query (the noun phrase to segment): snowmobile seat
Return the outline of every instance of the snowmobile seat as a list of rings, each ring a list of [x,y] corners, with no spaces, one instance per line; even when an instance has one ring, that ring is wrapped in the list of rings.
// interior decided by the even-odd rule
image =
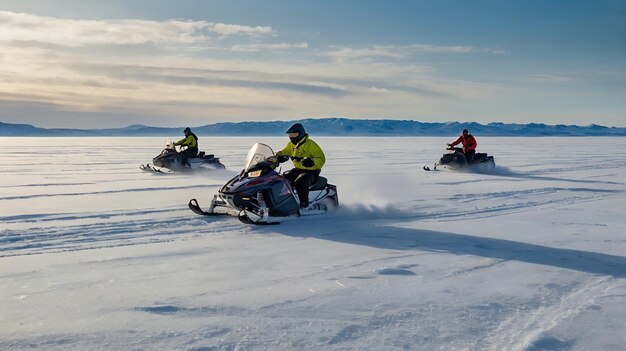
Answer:
[[[327,178],[319,176],[316,182],[309,187],[309,190],[312,191],[318,190],[322,190],[326,187],[327,183]]]
[[[487,158],[487,154],[485,153],[475,153],[474,158],[476,160],[482,160]]]

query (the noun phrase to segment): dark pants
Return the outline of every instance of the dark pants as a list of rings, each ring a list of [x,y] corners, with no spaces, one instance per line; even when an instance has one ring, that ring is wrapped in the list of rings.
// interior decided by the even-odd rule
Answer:
[[[195,158],[198,154],[198,148],[188,148],[180,152],[181,160],[182,165],[189,165],[190,167],[190,163],[188,162],[188,158]]]
[[[467,163],[473,163],[474,161],[475,150],[470,150],[466,152],[464,152],[464,153],[466,157]]]
[[[308,207],[308,200],[309,190],[310,186],[314,184],[319,178],[320,170],[306,170],[294,168],[283,174],[291,183],[295,189],[298,195],[300,202],[300,207]]]

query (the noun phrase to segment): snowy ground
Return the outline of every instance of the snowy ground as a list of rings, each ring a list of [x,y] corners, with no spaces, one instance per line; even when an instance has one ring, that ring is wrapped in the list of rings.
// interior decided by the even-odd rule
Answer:
[[[164,138],[0,138],[0,349],[5,350],[443,350],[625,350],[626,337],[626,138],[479,138],[480,150],[495,155],[498,167],[490,174],[421,171],[422,165],[438,160],[447,138],[315,138],[329,158],[323,172],[338,188],[342,207],[335,215],[306,217],[276,226],[247,226],[232,218],[202,218],[187,210],[187,200],[197,198],[205,207],[216,189],[241,168],[248,148],[257,140],[282,148],[287,138],[201,138],[201,146],[221,157],[229,171],[197,176],[143,174],[137,167],[160,152]]]

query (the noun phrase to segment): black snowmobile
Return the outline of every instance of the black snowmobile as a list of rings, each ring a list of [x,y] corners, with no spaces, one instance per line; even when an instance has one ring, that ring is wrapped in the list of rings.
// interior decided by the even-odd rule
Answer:
[[[162,167],[168,170],[165,172],[193,172],[201,170],[205,171],[208,170],[225,169],[225,166],[212,154],[207,155],[204,151],[200,151],[196,157],[188,158],[183,163],[183,158],[172,142],[168,141],[165,148],[160,154],[153,158],[153,165],[148,164],[139,166],[141,170],[148,172],[164,173]]]
[[[242,222],[252,224],[278,224],[280,220],[291,217],[319,214],[324,214],[338,206],[337,186],[327,183],[327,178],[321,177],[310,187],[309,198],[309,206],[305,208],[300,208],[297,194],[289,181],[285,177],[275,170],[279,163],[273,151],[268,145],[257,143],[250,150],[247,156],[245,167],[241,173],[227,182],[214,197],[208,210],[202,210],[195,198],[189,201],[189,208],[195,213],[201,215],[214,215],[223,214],[236,215]]]
[[[495,168],[494,156],[490,156],[485,153],[475,153],[474,158],[472,162],[468,162],[462,148],[450,146],[446,148],[449,152],[443,155],[438,162],[434,164],[433,170],[437,170],[438,165],[455,170],[483,171]],[[422,168],[427,171],[432,171],[427,165]]]

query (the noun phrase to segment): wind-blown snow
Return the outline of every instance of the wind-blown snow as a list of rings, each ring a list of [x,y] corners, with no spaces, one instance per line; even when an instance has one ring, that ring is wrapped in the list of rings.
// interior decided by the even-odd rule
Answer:
[[[323,174],[338,187],[341,206],[335,214],[299,218],[274,226],[248,226],[233,218],[203,218],[187,210],[188,199],[197,198],[204,207],[220,186],[242,168],[247,149],[256,141],[282,148],[287,138],[201,138],[201,147],[221,158],[228,170],[201,175],[147,174],[138,169],[162,150],[163,138],[2,138],[0,163],[0,349],[83,350],[529,350],[622,350],[625,344],[626,296],[626,138],[478,138],[480,151],[495,155],[497,168],[489,173],[424,172],[421,168],[436,161],[444,150],[446,138],[376,138],[314,137],[328,155]]]

